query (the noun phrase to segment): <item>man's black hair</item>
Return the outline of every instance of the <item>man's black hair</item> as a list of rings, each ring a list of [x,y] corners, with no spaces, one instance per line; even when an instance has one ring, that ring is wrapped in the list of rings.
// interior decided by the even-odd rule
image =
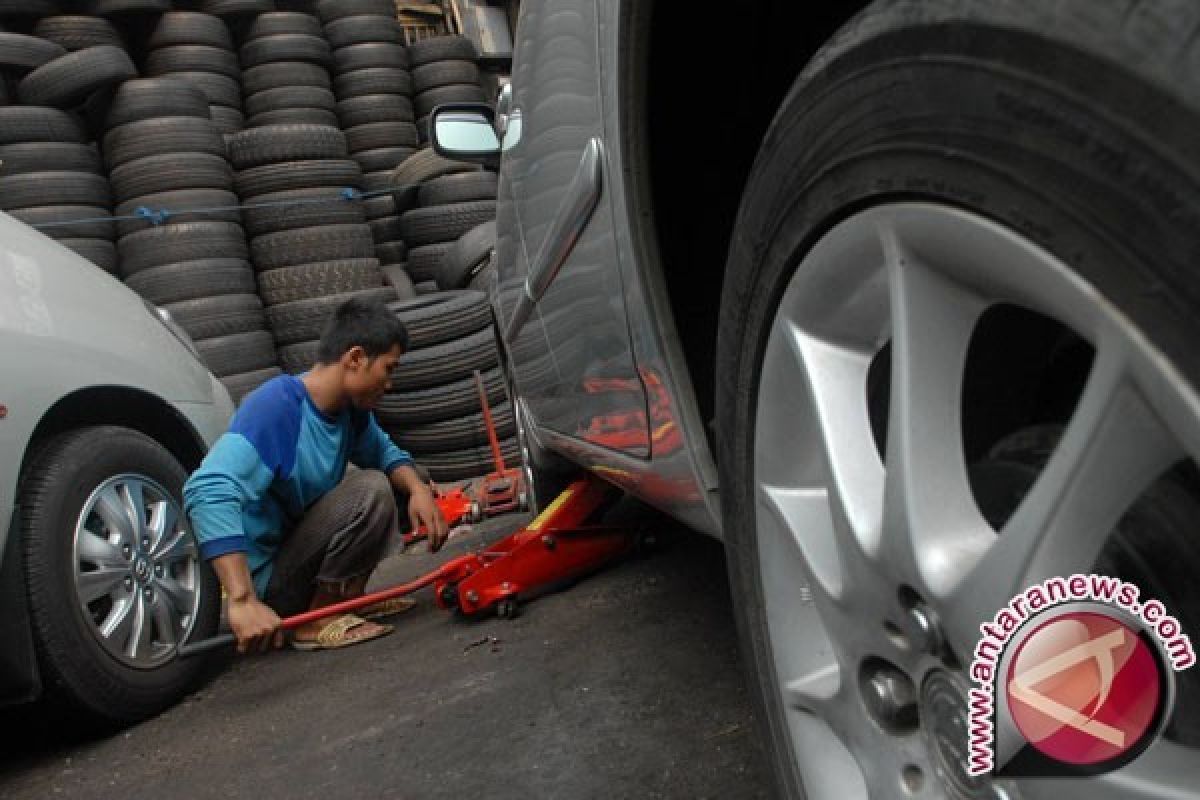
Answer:
[[[353,298],[337,307],[323,329],[318,345],[317,357],[318,363],[331,364],[339,361],[344,354],[355,346],[361,346],[370,359],[387,353],[398,344],[402,352],[408,351],[409,335],[406,327],[383,302],[375,299]]]

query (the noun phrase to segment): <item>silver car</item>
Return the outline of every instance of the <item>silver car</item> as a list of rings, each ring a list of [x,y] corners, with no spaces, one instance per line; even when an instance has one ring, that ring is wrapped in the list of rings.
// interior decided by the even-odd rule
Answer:
[[[501,165],[494,301],[525,441],[540,485],[550,483],[563,459],[591,470],[725,544],[746,663],[756,682],[764,744],[783,795],[811,798],[1200,798],[1200,670],[1180,672],[1158,715],[1153,746],[1118,770],[1071,782],[975,777],[967,769],[969,667],[984,623],[1022,589],[1054,576],[1093,572],[1129,580],[1199,636],[1200,450],[1200,5],[1162,0],[1071,0],[1031,3],[974,0],[704,4],[523,0],[511,81],[494,110],[452,105],[436,110],[432,128],[440,153]]]
[[[0,652],[0,704],[20,703],[44,696],[78,722],[121,723],[146,717],[174,701],[191,686],[202,664],[175,659],[175,645],[191,635],[210,636],[218,623],[220,598],[215,578],[201,560],[180,506],[183,480],[225,428],[234,408],[226,390],[204,366],[181,328],[118,281],[60,245],[5,214],[0,214],[0,537]]]

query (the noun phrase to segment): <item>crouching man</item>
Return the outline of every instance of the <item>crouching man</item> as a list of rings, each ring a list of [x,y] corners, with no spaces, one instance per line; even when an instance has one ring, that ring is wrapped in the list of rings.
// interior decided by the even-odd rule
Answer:
[[[396,495],[407,499],[408,518],[413,526],[426,525],[432,550],[438,550],[446,538],[446,526],[427,487],[419,479],[409,454],[397,447],[379,427],[371,411],[384,394],[409,340],[405,326],[381,303],[351,299],[336,309],[320,338],[316,364],[307,374],[274,377],[245,398],[229,427],[184,487],[185,506],[203,557],[211,562],[228,599],[227,615],[240,652],[283,646],[281,618],[361,596],[391,537],[398,532]],[[293,631],[292,645],[299,649],[336,648],[389,634],[393,627],[372,620],[405,609],[412,602],[396,599],[364,608],[359,615],[348,614],[308,624]]]

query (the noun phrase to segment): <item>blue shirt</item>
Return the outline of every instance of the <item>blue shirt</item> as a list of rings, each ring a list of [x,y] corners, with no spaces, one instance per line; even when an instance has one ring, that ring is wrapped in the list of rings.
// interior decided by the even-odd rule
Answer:
[[[371,412],[348,407],[333,418],[316,407],[299,377],[281,376],[271,379],[245,398],[227,430],[184,485],[184,507],[205,560],[233,552],[245,552],[259,597],[264,594],[270,578],[273,561],[285,533],[299,521],[306,509],[341,482],[348,462],[363,468],[382,470],[386,475],[399,466],[413,464],[410,454],[396,446],[380,428]]]

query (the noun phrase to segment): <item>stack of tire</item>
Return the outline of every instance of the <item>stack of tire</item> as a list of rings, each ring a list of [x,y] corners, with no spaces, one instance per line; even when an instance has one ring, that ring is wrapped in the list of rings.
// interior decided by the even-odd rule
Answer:
[[[515,465],[519,460],[513,415],[499,367],[490,305],[482,292],[465,290],[437,293],[394,303],[389,306],[405,324],[410,334],[410,347],[393,376],[391,387],[375,411],[380,424],[399,446],[411,452],[417,463],[428,469],[434,481],[447,482],[477,477],[492,471],[493,461],[473,374],[477,369],[481,372],[505,462]]]
[[[16,106],[3,107],[0,119],[0,208],[45,233],[108,272],[115,272],[117,264],[111,192],[100,158],[80,117],[75,114],[91,97],[138,73],[124,50],[107,42],[70,50],[48,39],[13,33],[0,33],[0,94],[5,102],[12,100],[10,86],[15,86]]]
[[[150,76],[171,76],[179,78],[201,91],[208,100],[211,119],[222,134],[237,132],[243,125],[242,103],[240,83],[241,71],[229,29],[223,19],[210,14],[187,11],[174,11],[162,14],[147,41],[146,74]]]
[[[258,15],[250,24],[240,48],[247,128],[284,124],[310,124],[336,127],[338,122],[328,69],[331,62],[330,48],[317,17],[301,12],[271,12]]]
[[[339,122],[346,135],[350,154],[360,165],[364,174],[364,190],[374,193],[392,188],[388,174],[415,152],[417,139],[411,95],[412,89],[408,58],[392,0],[321,0],[316,7],[333,51],[334,81]],[[401,267],[406,258],[406,244],[398,234],[399,211],[395,194],[389,193],[368,197],[364,206],[376,245],[376,254],[390,282],[402,294],[411,295],[411,284]]]
[[[209,116],[209,99],[192,85],[176,77],[129,80],[117,90],[110,107],[103,149],[117,203],[117,217],[133,217],[118,222],[120,273],[126,284],[151,302],[167,309],[194,340],[203,359],[236,399],[279,372],[272,338],[266,327],[251,265],[223,137]]]
[[[466,102],[486,102],[487,98],[480,82],[476,51],[471,40],[463,36],[441,36],[414,42],[409,48],[414,96],[414,108],[423,142],[429,139],[429,116],[433,109],[442,104]]]
[[[416,206],[401,214],[398,225],[399,233],[408,245],[407,270],[419,291],[443,288],[458,288],[462,281],[447,281],[443,273],[443,259],[461,237],[484,223],[494,221],[496,214],[497,175],[472,165],[440,158],[430,148],[424,148],[394,172],[394,180],[405,185],[418,185]]]
[[[347,194],[348,189],[361,189],[361,172],[356,162],[349,158],[344,134],[335,127],[307,124],[282,124],[249,128],[228,138],[230,157],[237,171],[236,185],[240,199],[245,204],[244,217],[260,293],[284,371],[295,374],[307,370],[315,362],[317,339],[331,311],[350,297],[360,295],[394,301],[398,295],[384,284],[361,203]]]

